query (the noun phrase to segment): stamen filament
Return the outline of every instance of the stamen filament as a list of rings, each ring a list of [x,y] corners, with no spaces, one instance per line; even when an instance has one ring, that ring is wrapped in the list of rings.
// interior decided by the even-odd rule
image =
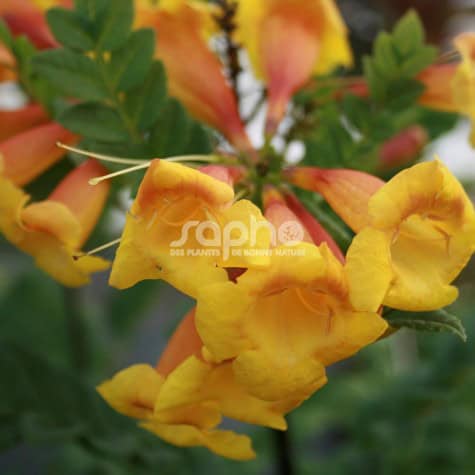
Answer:
[[[106,250],[117,245],[121,243],[121,238],[119,238],[115,240],[98,247],[90,251],[89,251],[84,255],[88,256],[91,256],[96,254],[104,250]]]
[[[80,155],[92,157],[102,161],[113,163],[129,165],[141,164],[148,163],[148,160],[138,160],[126,158],[113,157],[111,156],[95,153],[87,151],[58,142],[57,141],[57,146],[66,150],[76,153]]]
[[[221,163],[222,157],[214,155],[187,155],[183,156],[179,156],[163,159],[169,162],[194,162],[217,163]]]
[[[147,162],[139,165],[122,170],[103,176],[90,179],[88,183],[93,186],[97,185],[103,181],[111,179],[120,176],[128,174],[132,172],[137,171],[148,168],[152,162]]]

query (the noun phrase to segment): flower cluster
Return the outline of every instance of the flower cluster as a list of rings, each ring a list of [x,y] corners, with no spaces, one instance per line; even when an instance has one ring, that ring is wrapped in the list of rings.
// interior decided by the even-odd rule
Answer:
[[[109,278],[111,286],[124,290],[146,279],[162,279],[197,301],[194,309],[185,316],[155,367],[142,364],[125,369],[98,387],[99,394],[116,410],[139,421],[142,427],[178,446],[203,446],[223,456],[244,461],[255,456],[248,437],[220,428],[223,417],[285,431],[285,416],[327,383],[326,367],[349,357],[384,336],[389,329],[382,307],[419,312],[439,309],[452,303],[458,295],[453,283],[475,251],[475,209],[459,182],[439,160],[414,165],[385,182],[375,176],[354,170],[288,166],[282,158],[253,148],[240,115],[236,97],[218,56],[210,48],[210,38],[219,32],[219,15],[211,4],[181,0],[165,0],[158,2],[136,1],[136,27],[151,26],[157,31],[157,55],[166,69],[171,94],[182,102],[195,117],[220,131],[237,152],[215,164],[197,168],[161,158],[142,164],[146,171],[128,216]],[[108,267],[104,260],[79,253],[95,224],[109,192],[107,180],[93,179],[107,173],[93,158],[73,170],[44,202],[32,203],[22,187],[64,156],[55,142],[74,144],[78,138],[49,119],[38,105],[31,105],[22,110],[0,115],[0,229],[10,242],[34,257],[38,265],[66,286],[85,285],[91,273]],[[268,105],[265,131],[268,145],[286,114],[292,96],[316,73],[327,73],[339,66],[351,66],[352,58],[346,27],[333,0],[241,0],[236,3],[236,26],[232,40],[246,49],[257,77],[267,85]],[[319,194],[356,234],[348,250],[341,250],[330,234],[304,206],[295,187]],[[463,38],[459,41],[464,60],[454,75],[455,102],[464,87],[473,87],[472,57]],[[412,127],[401,136],[417,149],[427,139]],[[399,159],[398,142],[389,142],[384,150],[388,161]],[[429,85],[424,101],[440,104],[440,98]]]

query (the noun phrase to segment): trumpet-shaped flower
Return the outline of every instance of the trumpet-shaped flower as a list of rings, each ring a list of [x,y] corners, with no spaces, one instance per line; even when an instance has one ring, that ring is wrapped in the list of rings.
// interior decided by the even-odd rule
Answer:
[[[266,266],[267,260],[258,256],[233,256],[232,250],[249,247],[268,248],[269,232],[266,227],[260,225],[264,220],[258,208],[248,201],[242,200],[233,204],[234,190],[228,183],[231,176],[225,167],[221,169],[221,181],[201,171],[164,160],[153,160],[143,180],[134,203],[127,218],[126,225],[113,267],[110,281],[111,285],[121,289],[129,287],[144,279],[163,279],[190,296],[195,296],[199,287],[208,283],[228,280],[226,267]],[[256,229],[256,238],[253,245],[251,236],[247,231],[253,222]],[[214,167],[210,171],[216,176],[218,170]]]
[[[282,416],[283,412],[291,408],[289,404],[275,404],[262,401],[250,395],[239,385],[234,377],[231,364],[214,365],[203,361],[200,355],[202,343],[196,332],[194,318],[194,309],[184,319],[167,346],[156,368],[146,365],[133,366],[119,373],[111,380],[100,385],[97,390],[109,404],[118,411],[141,421],[141,426],[170,443],[181,446],[203,446],[220,455],[239,460],[246,460],[255,457],[248,437],[218,429],[223,415],[250,423],[261,424],[280,429],[286,429],[286,423]]]
[[[458,290],[451,284],[468,262],[475,249],[475,212],[472,204],[459,182],[439,160],[417,165],[398,174],[370,198],[367,208],[368,220],[367,227],[361,231],[355,239],[347,255],[349,273],[351,277],[353,296],[352,301],[369,309],[375,308],[382,296],[385,305],[404,310],[423,311],[437,309],[450,304],[458,297]],[[378,287],[371,286],[366,279],[372,273],[377,273],[380,277]]]
[[[103,167],[91,159],[70,173],[58,186],[46,201],[28,204],[29,197],[5,178],[1,178],[0,197],[2,204],[0,211],[0,229],[8,240],[20,249],[33,257],[38,266],[65,286],[76,287],[89,283],[91,273],[107,269],[110,263],[99,258],[88,256],[78,257],[79,250],[89,235],[103,209],[109,190],[107,183],[93,189],[88,183],[89,179],[104,171]]]
[[[238,4],[238,40],[246,47],[257,76],[265,81],[268,87],[269,108],[267,123],[267,133],[273,133],[285,113],[290,97],[315,73],[326,73],[338,66],[348,66],[352,64],[352,56],[345,25],[333,0],[241,0]]]
[[[280,247],[275,249],[270,267],[264,270],[250,269],[237,279],[237,283],[229,282],[213,284],[202,288],[199,295],[196,318],[198,331],[205,345],[204,354],[208,360],[214,362],[233,361],[232,366],[238,382],[256,397],[270,402],[289,398],[303,401],[326,382],[324,366],[348,357],[375,340],[385,331],[387,324],[376,312],[360,312],[349,301],[350,291],[342,265],[325,244],[319,248],[312,244],[302,243],[291,247]],[[379,277],[373,274],[370,278],[374,280]]]
[[[210,49],[208,43],[210,30],[214,27],[213,9],[198,2],[182,0],[167,0],[154,7],[140,7],[137,21],[139,25],[155,27],[157,34],[157,45],[156,54],[165,66],[171,95],[182,101],[190,112],[203,121],[222,131],[229,141],[242,150],[248,150],[252,148],[239,116],[237,103],[233,93],[224,75],[222,66],[218,58]]]

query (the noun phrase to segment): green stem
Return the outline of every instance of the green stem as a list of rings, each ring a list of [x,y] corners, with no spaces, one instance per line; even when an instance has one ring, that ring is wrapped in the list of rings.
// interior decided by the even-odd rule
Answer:
[[[291,441],[291,437],[290,428],[286,431],[273,430],[275,453],[275,459],[277,463],[277,473],[280,475],[293,475],[296,473],[294,463],[294,458],[293,449]]]

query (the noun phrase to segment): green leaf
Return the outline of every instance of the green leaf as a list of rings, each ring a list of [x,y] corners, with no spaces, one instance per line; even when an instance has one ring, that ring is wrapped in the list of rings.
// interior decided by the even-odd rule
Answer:
[[[425,33],[421,22],[416,13],[412,11],[403,17],[394,29],[392,34],[385,32],[380,33],[375,42],[372,56],[364,58],[363,63],[365,76],[373,98],[382,105],[398,96],[397,88],[401,89],[401,82],[415,79],[418,74],[435,60],[438,51],[433,47],[425,44]]]
[[[467,341],[467,336],[466,331],[460,319],[444,310],[440,310],[429,312],[405,312],[392,310],[383,316],[393,328],[410,328],[418,331],[433,332],[449,332],[454,334],[465,342]]]
[[[169,99],[161,114],[159,119],[152,133],[151,141],[151,145],[157,157],[164,157],[178,155],[185,153],[187,144],[190,138],[192,123],[182,105],[174,99]]]
[[[13,38],[4,20],[0,19],[0,43],[2,43],[9,49],[11,49],[13,42]]]
[[[130,34],[134,16],[134,8],[132,0],[109,0],[103,11],[97,16],[99,29],[97,39],[96,49],[99,51],[113,51],[122,47],[126,42]]]
[[[121,142],[126,141],[129,136],[128,132],[123,123],[121,118],[115,109],[100,103],[92,102],[86,102],[81,104],[75,105],[67,109],[59,116],[58,121],[67,128],[75,133],[95,140],[107,142]]]
[[[112,53],[111,61],[108,66],[108,70],[112,88],[119,91],[125,91],[138,86],[143,83],[152,65],[155,46],[155,35],[153,30],[149,29],[142,29],[132,33],[129,39],[124,47]]]
[[[138,88],[134,90],[128,95],[126,107],[134,122],[140,130],[146,130],[155,124],[162,112],[163,106],[167,98],[167,87],[165,70],[160,62],[154,62],[151,68],[144,83]]]
[[[80,51],[90,51],[94,49],[94,42],[87,30],[87,25],[85,21],[73,11],[60,8],[54,8],[47,11],[47,20],[53,34],[59,43],[69,48]]]
[[[423,25],[417,13],[413,10],[411,10],[401,19],[395,27],[393,32],[394,40],[401,54],[410,54],[410,52],[418,48],[418,46],[424,43],[425,39],[425,34]]]
[[[107,98],[108,94],[102,79],[97,65],[93,60],[88,57],[69,50],[56,49],[42,52],[36,55],[33,61],[34,70],[39,74],[43,76],[54,86],[61,90],[65,95],[81,99],[92,100],[99,100]]]

